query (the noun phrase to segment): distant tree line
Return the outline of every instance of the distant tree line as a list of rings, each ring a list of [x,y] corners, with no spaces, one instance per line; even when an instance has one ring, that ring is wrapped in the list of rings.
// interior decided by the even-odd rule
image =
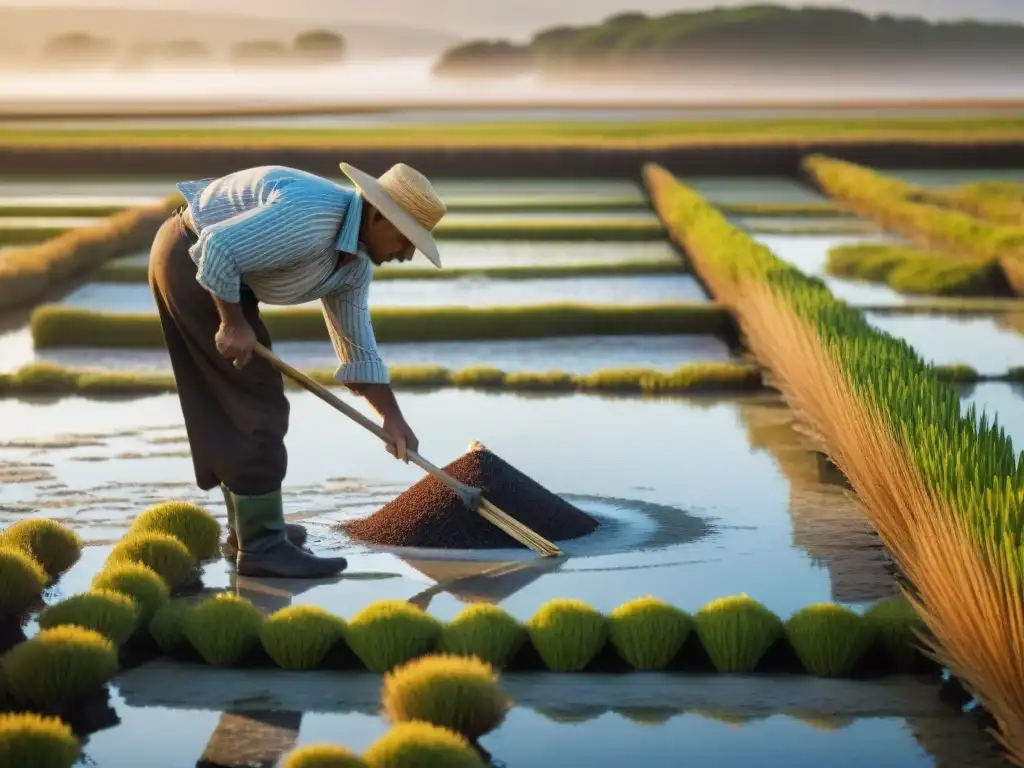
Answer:
[[[40,55],[42,63],[52,65],[79,65],[93,63],[116,63],[140,65],[155,62],[167,62],[186,66],[189,62],[208,63],[223,55],[201,41],[186,39],[145,42],[124,46],[114,40],[82,32],[70,32],[50,39],[43,45]],[[340,36],[327,30],[313,30],[299,34],[288,42],[272,39],[248,40],[237,42],[226,51],[226,59],[232,63],[243,65],[300,63],[305,64],[329,63],[342,59],[345,54],[345,40]],[[25,61],[26,57],[24,49],[7,58]]]
[[[513,74],[531,71],[554,72],[585,67],[612,70],[709,64],[731,66],[770,61],[805,63],[896,61],[910,62],[940,58],[949,61],[1024,61],[1024,25],[971,22],[934,23],[923,19],[885,15],[870,17],[854,11],[826,8],[755,5],[740,8],[679,12],[655,17],[633,12],[615,15],[598,24],[587,26],[560,26],[539,31],[527,44],[517,44],[502,40],[478,40],[456,46],[444,53],[435,65],[437,75]]]

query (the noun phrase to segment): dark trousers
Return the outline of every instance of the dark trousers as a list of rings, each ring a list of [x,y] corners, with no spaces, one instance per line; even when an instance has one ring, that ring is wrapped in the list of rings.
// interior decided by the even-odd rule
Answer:
[[[171,363],[191,449],[197,485],[205,491],[222,484],[239,495],[258,495],[280,489],[287,470],[287,456],[284,441],[288,428],[290,410],[281,374],[267,361],[254,355],[241,371],[215,349],[215,336],[220,325],[219,314],[210,294],[196,280],[197,268],[187,252],[197,237],[185,224],[180,211],[165,221],[155,238],[150,254],[149,277]],[[259,341],[270,348],[271,338],[260,317],[257,298],[248,290],[243,288],[241,306]]]

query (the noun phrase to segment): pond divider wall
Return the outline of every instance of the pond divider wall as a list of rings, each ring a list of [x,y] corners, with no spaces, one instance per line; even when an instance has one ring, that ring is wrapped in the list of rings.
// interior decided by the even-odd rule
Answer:
[[[375,335],[378,342],[398,342],[530,339],[598,335],[715,335],[737,348],[738,337],[731,313],[723,306],[703,302],[630,306],[612,305],[561,304],[470,308],[464,307],[385,308],[371,310]],[[163,348],[164,340],[157,314],[124,314],[95,312],[50,304],[34,311],[29,323],[35,347]],[[262,318],[275,341],[325,341],[330,338],[320,309],[286,309],[263,313]]]
[[[200,147],[183,140],[179,148],[53,146],[0,146],[0,173],[8,175],[28,174],[37,175],[168,175],[199,178],[230,173],[242,168],[273,164],[290,166],[335,178],[339,176],[338,163],[345,160],[376,177],[400,159],[429,176],[441,178],[637,178],[639,168],[648,161],[667,167],[679,174],[710,176],[732,175],[799,176],[803,158],[810,154],[823,154],[881,168],[989,168],[1024,167],[1024,138],[993,140],[874,139],[825,141],[813,139],[758,143],[687,143],[684,138],[675,146],[643,146],[620,148],[590,148],[579,146],[473,148],[403,145],[375,148],[345,145],[342,133],[331,147],[272,146],[256,147]]]
[[[161,202],[120,211],[91,226],[73,229],[40,243],[5,253],[0,259],[0,312],[38,304],[114,257],[149,248],[158,230],[180,199],[173,196]]]
[[[745,339],[819,447],[848,479],[905,581],[906,594],[930,630],[929,651],[973,692],[994,719],[1001,744],[1013,761],[1024,765],[1024,692],[1016,682],[1024,678],[1024,645],[1018,630],[1024,623],[1024,598],[1020,568],[1022,525],[1020,501],[1024,486],[1019,460],[1005,431],[977,418],[973,409],[964,416],[957,393],[904,342],[872,327],[860,312],[834,297],[820,280],[807,277],[729,223],[716,209],[662,168],[648,165],[644,172],[661,216],[719,300],[734,310]]]
[[[389,369],[392,387],[405,390],[433,390],[450,387],[503,392],[567,393],[578,392],[611,395],[694,393],[729,394],[758,391],[764,388],[761,371],[757,365],[740,362],[687,363],[671,371],[631,368],[601,370],[581,375],[555,371],[531,372],[506,372],[496,368],[482,366],[455,370],[434,366],[396,366]],[[36,363],[9,374],[0,374],[0,397],[77,396],[143,396],[177,391],[172,374],[97,372]],[[339,386],[332,370],[305,371],[311,378],[328,387]],[[288,388],[299,388],[297,384],[286,382]]]

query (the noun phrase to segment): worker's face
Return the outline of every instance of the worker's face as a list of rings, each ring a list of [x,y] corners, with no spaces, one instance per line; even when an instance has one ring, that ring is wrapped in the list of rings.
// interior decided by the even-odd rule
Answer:
[[[368,208],[368,216],[363,229],[362,239],[366,246],[373,262],[378,265],[393,261],[405,262],[410,260],[413,256],[415,249],[411,242],[389,221],[385,218],[374,208]]]

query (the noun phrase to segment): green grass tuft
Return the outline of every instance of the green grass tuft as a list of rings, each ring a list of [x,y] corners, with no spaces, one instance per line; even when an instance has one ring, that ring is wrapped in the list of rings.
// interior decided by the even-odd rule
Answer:
[[[465,738],[450,730],[422,722],[398,724],[367,749],[363,757],[371,768],[485,768],[485,763]]]
[[[0,533],[0,545],[7,545],[20,548],[32,555],[43,567],[50,577],[54,578],[69,569],[80,557],[83,544],[81,537],[67,526],[46,518],[28,518],[16,522]]]
[[[630,601],[616,608],[609,616],[609,627],[611,640],[619,655],[636,670],[651,671],[665,669],[682,648],[693,627],[693,619],[685,612],[654,597],[645,597]]]
[[[70,727],[58,718],[42,716],[34,713],[0,713],[0,768],[72,768],[78,761],[80,753],[79,743]]]
[[[50,712],[59,712],[82,697],[98,690],[114,678],[118,670],[117,652],[111,641],[98,632],[75,626],[60,626],[41,631],[33,637],[9,650],[2,658],[3,673],[9,693],[17,702]]]
[[[927,637],[927,626],[909,602],[902,596],[881,601],[870,607],[864,614],[864,619],[872,626],[885,653],[890,662],[896,669],[907,670],[912,666],[921,644],[919,636],[923,635]]]
[[[129,596],[134,600],[139,616],[139,622],[146,627],[156,612],[169,598],[169,588],[154,570],[140,563],[134,562],[124,562],[107,566],[93,579],[92,586],[93,590],[111,590]]]
[[[500,607],[486,603],[476,603],[468,606],[443,627],[440,644],[440,649],[446,652],[463,656],[474,656],[500,669],[506,667],[522,646],[528,634],[524,626]]]
[[[131,527],[132,532],[157,532],[169,534],[182,541],[197,561],[206,561],[220,556],[221,526],[214,516],[201,506],[186,501],[167,501],[153,506],[138,514]]]
[[[488,366],[476,366],[452,372],[449,377],[452,384],[457,387],[492,388],[503,387],[507,374],[502,370]]]
[[[296,749],[286,754],[280,768],[368,768],[368,764],[359,756],[343,747],[334,745],[310,745]]]
[[[438,620],[408,602],[400,600],[381,600],[368,605],[348,622],[346,640],[368,670],[380,673],[386,672],[397,666],[434,650],[441,636],[442,626]]]
[[[419,721],[446,728],[462,735],[472,742],[495,729],[502,723],[511,705],[510,699],[503,693],[493,667],[478,658],[450,655],[433,655],[414,660],[396,668],[385,675],[382,694],[383,713],[394,724]]]
[[[709,602],[695,616],[697,633],[716,670],[726,673],[747,673],[752,672],[765,653],[784,633],[784,626],[779,617],[745,594],[722,598]]]
[[[0,613],[0,618],[18,617],[40,599],[47,582],[47,574],[41,565],[28,553],[22,549],[0,543]]]
[[[130,532],[115,545],[107,559],[107,565],[115,565],[127,562],[135,562],[147,566],[157,573],[172,591],[189,582],[194,576],[196,561],[184,543],[170,534],[155,532],[136,533]]]
[[[38,620],[41,628],[48,629],[60,626],[78,626],[98,632],[107,638],[116,646],[122,645],[133,633],[138,625],[139,616],[134,600],[125,594],[109,590],[92,589],[92,591],[70,596],[58,603],[48,606],[39,614]]]
[[[346,626],[343,620],[316,606],[297,605],[284,608],[267,617],[261,628],[260,635],[262,646],[279,667],[294,670],[307,670],[316,668],[335,644],[344,639]]]
[[[208,664],[226,667],[236,663],[260,643],[260,633],[264,620],[264,614],[254,604],[232,593],[219,593],[189,608],[185,615],[184,630],[186,638]]]
[[[933,369],[937,377],[944,381],[962,383],[976,382],[981,378],[977,370],[968,365],[960,363],[961,364],[939,365],[934,366]]]
[[[843,677],[849,675],[875,640],[874,626],[861,616],[847,608],[833,603],[820,603],[805,607],[796,612],[785,624],[786,637],[807,671],[821,677]]]
[[[680,303],[637,306],[568,304],[479,307],[380,308],[372,312],[375,337],[380,342],[446,341],[524,339],[597,335],[673,335],[677,334],[730,335],[734,333],[732,317],[724,307],[708,302]],[[153,314],[102,313],[58,305],[45,305],[33,311],[30,326],[35,347],[163,348],[164,342],[158,316]],[[328,332],[321,312],[307,309],[284,309],[265,314],[263,319],[275,341],[310,341],[329,340]]]
[[[149,623],[149,631],[154,640],[162,651],[166,654],[173,654],[187,647],[188,641],[184,632],[185,618],[191,606],[189,602],[183,599],[172,599],[167,601],[157,609]]]
[[[543,605],[526,624],[530,639],[544,663],[553,672],[571,672],[583,670],[600,652],[608,639],[608,622],[605,616],[582,601],[567,599],[555,599]]]

